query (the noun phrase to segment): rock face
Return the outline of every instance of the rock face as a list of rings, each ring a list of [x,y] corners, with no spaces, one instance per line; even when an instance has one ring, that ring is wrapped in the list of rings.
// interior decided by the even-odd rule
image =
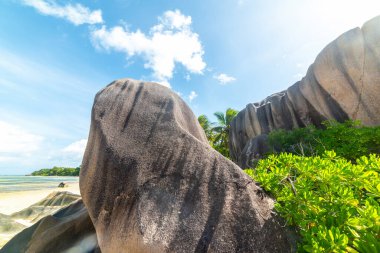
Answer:
[[[372,126],[380,124],[380,15],[364,24],[362,28],[355,28],[345,33],[329,44],[317,57],[315,61],[309,68],[305,77],[284,91],[273,95],[258,103],[248,104],[245,109],[240,112],[231,124],[230,145],[231,157],[243,168],[250,165],[250,161],[261,155],[259,150],[255,149],[252,143],[252,139],[259,135],[266,134],[277,129],[290,129],[302,127],[311,124],[320,126],[322,121],[332,119],[343,121],[348,119],[359,120],[365,125]]]
[[[46,216],[30,227],[25,229],[10,240],[0,251],[0,253],[18,253],[22,252],[29,253],[48,253],[52,252],[81,253],[100,252],[98,247],[94,228],[86,208],[81,200],[78,201],[60,210],[54,214]]]
[[[124,79],[112,83],[98,93],[93,106],[90,134],[80,174],[80,187],[82,196],[96,230],[100,248],[103,253],[134,252],[291,252],[292,246],[285,230],[272,212],[273,200],[267,197],[258,186],[233,163],[222,156],[210,147],[203,131],[193,113],[180,97],[167,88],[157,84]]]

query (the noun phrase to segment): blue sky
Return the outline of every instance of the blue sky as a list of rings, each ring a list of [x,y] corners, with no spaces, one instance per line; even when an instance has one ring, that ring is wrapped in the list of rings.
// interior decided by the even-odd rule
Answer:
[[[372,0],[355,1],[325,0],[297,1],[293,0],[273,1],[233,0],[216,1],[180,0],[167,1],[153,0],[89,0],[85,1],[41,0],[7,0],[0,3],[0,174],[24,174],[43,167],[60,166],[76,166],[80,164],[89,129],[91,107],[95,93],[113,80],[126,77],[159,82],[170,87],[181,95],[197,115],[205,114],[213,120],[212,113],[230,107],[240,110],[248,103],[258,101],[273,93],[285,89],[304,76],[308,67],[323,47],[342,33],[352,28],[360,26],[367,20],[380,14],[380,2]]]

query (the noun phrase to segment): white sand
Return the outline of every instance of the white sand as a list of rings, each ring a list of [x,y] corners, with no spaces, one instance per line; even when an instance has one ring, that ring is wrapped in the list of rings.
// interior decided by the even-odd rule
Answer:
[[[18,234],[16,233],[7,233],[9,234],[0,233],[0,250],[1,248],[1,247],[5,245],[15,234]]]
[[[28,207],[33,204],[41,200],[46,197],[51,193],[55,191],[68,191],[76,194],[80,194],[79,187],[79,182],[75,183],[68,183],[69,187],[61,188],[45,189],[30,191],[25,191],[6,193],[0,193],[0,213],[8,215],[21,210]]]

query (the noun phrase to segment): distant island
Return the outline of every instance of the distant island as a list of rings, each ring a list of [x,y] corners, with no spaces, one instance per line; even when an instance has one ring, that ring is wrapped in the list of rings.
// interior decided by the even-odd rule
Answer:
[[[30,176],[79,176],[80,167],[73,168],[65,167],[58,167],[54,166],[53,168],[46,168],[35,171],[30,174]]]

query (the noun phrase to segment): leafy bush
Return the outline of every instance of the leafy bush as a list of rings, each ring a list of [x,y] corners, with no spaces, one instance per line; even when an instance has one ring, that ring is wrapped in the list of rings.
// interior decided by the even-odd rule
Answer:
[[[296,154],[309,156],[314,155],[321,155],[326,150],[334,150],[338,156],[354,161],[361,156],[371,153],[380,153],[380,127],[366,127],[361,125],[359,121],[347,121],[344,123],[339,123],[335,121],[327,121],[323,123],[325,129],[318,129],[312,125],[305,128],[301,128],[290,131],[281,130],[275,131],[269,134],[269,142],[275,154],[276,151],[283,152],[287,152]]]
[[[326,151],[322,157],[306,157],[289,154],[271,155],[266,159],[261,160],[256,168],[244,170],[276,199],[275,208],[288,224],[296,227],[302,237],[299,247],[299,252],[360,252],[369,253],[380,252],[380,207],[379,203],[380,195],[380,158],[373,154],[368,157],[364,156],[358,159],[355,164],[343,158],[337,157],[335,151]]]
[[[59,167],[54,167],[50,169],[42,169],[31,173],[32,176],[79,176],[80,168],[80,167],[73,168]]]

